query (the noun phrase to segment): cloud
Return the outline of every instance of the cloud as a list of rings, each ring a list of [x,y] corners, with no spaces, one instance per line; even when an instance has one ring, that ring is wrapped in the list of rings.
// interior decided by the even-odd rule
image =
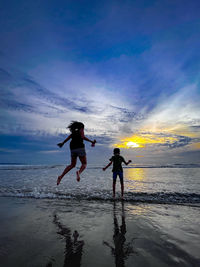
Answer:
[[[152,110],[149,114],[136,124],[136,129],[132,128],[132,134],[122,136],[115,145],[124,148],[132,148],[131,143],[136,144],[133,149],[135,149],[136,145],[140,148],[144,148],[146,150],[153,148],[153,147],[158,149],[164,147],[170,149],[177,149],[183,147],[187,150],[190,150],[192,144],[198,144],[200,137],[199,127],[200,119],[200,112],[198,88],[196,84],[194,84],[189,86],[182,88],[177,92],[168,97],[161,97],[156,106]],[[131,134],[131,127],[130,132]]]
[[[2,68],[0,68],[0,77],[1,81],[5,79],[5,80],[9,78],[11,78],[11,76],[9,72]]]
[[[39,151],[39,153],[44,154],[49,154],[60,153],[60,151],[58,150],[46,150],[42,151]]]
[[[22,73],[10,73],[5,69],[1,74],[7,78],[1,99],[1,107],[6,114],[2,120],[1,131],[5,133],[11,132],[27,134],[43,135],[48,134],[56,135],[66,133],[66,126],[72,120],[79,120],[84,122],[86,126],[86,134],[97,137],[104,144],[110,145],[124,139],[124,136],[130,136],[131,141],[134,142],[132,134],[145,137],[143,144],[149,144],[145,147],[162,145],[161,146],[175,149],[196,142],[194,138],[199,136],[190,136],[196,132],[198,134],[196,130],[199,125],[199,116],[200,112],[198,102],[199,99],[196,85],[194,84],[181,89],[167,98],[161,95],[157,104],[152,110],[147,112],[144,107],[138,112],[137,108],[126,100],[118,90],[113,92],[102,86],[96,87],[96,82],[102,80],[95,75],[92,76],[93,83],[88,82],[87,77],[81,75],[79,71],[75,75],[77,80],[74,84],[76,94],[71,94],[72,81],[70,88],[59,90],[55,93],[55,90],[49,89],[42,85],[29,75]],[[151,135],[150,139],[146,137]]]
[[[0,75],[1,81],[1,92],[4,94],[1,94],[1,103],[11,109],[14,108],[22,109],[26,112],[28,107],[30,112],[32,103],[32,107],[38,103],[36,101],[40,102],[41,100],[46,101],[42,103],[49,107],[51,103],[53,108],[57,106],[63,109],[68,110],[66,109],[75,110],[87,113],[92,112],[87,105],[77,105],[75,101],[70,100],[70,95],[69,98],[64,97],[60,97],[58,94],[54,93],[42,86],[27,75],[23,73],[19,74],[20,73],[10,73],[4,69],[0,69],[1,77]],[[23,102],[28,102],[31,104],[29,105]],[[32,109],[32,112],[37,112],[36,110]],[[37,107],[37,110],[40,110],[40,107]]]
[[[14,149],[4,148],[0,148],[0,153],[4,153],[2,154],[9,153],[11,154],[16,153],[20,153],[23,151],[20,149]]]
[[[192,138],[190,138],[186,136],[181,136],[176,138],[178,139],[177,141],[170,144],[171,143],[167,144],[164,144],[164,145],[169,147],[170,148],[174,148],[183,147],[191,143],[192,142]]]
[[[40,97],[45,100],[49,103],[59,106],[65,109],[69,109],[86,113],[90,113],[91,111],[86,105],[82,106],[77,105],[74,101],[69,100],[70,98],[63,97],[59,97],[59,95],[50,91],[31,79],[30,77],[24,77],[23,79],[24,85],[22,86],[29,89],[33,89],[33,95],[34,93],[38,96],[36,97]]]
[[[165,99],[160,99],[159,103],[149,115],[149,116],[144,123],[143,128],[148,127],[152,131],[166,130],[176,131],[176,127],[181,125],[185,125],[191,127],[196,125],[198,126],[200,122],[200,111],[199,102],[200,98],[198,92],[197,85],[194,84],[181,89],[176,93]]]
[[[3,72],[4,81],[2,84],[2,93],[0,98],[1,108],[4,114],[1,123],[1,131],[5,132],[7,127],[7,132],[13,132],[17,133],[17,131],[26,133],[31,132],[37,134],[45,133],[54,134],[62,133],[65,131],[66,123],[72,120],[80,120],[86,123],[88,128],[88,132],[92,133],[91,129],[95,129],[95,134],[100,135],[106,131],[111,132],[115,135],[119,132],[120,127],[126,122],[127,123],[137,116],[131,109],[127,108],[124,102],[120,100],[120,95],[116,92],[112,93],[103,88],[99,87],[98,91],[94,84],[85,93],[84,89],[85,85],[78,87],[78,96],[76,99],[75,95],[71,95],[71,91],[66,89],[65,91],[55,93],[35,81],[30,75],[26,75],[23,73],[15,72],[11,73],[5,70]],[[14,124],[12,122],[16,120]]]

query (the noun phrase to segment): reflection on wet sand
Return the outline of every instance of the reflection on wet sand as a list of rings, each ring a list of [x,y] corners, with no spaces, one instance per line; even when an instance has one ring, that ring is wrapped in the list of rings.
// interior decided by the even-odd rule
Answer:
[[[81,265],[81,260],[83,251],[84,241],[82,240],[78,240],[79,236],[79,233],[75,230],[72,235],[71,232],[71,230],[67,227],[62,225],[59,220],[57,215],[54,215],[54,221],[53,219],[54,224],[58,227],[59,231],[57,233],[61,235],[65,238],[65,257],[63,267],[80,267]]]
[[[129,203],[126,203],[126,209],[128,213],[129,218],[131,216],[139,216],[147,214],[148,211],[149,213],[150,207],[148,205],[138,204],[133,205]]]
[[[121,216],[121,226],[119,226],[119,225],[116,212],[116,204],[114,201],[113,206],[113,223],[114,227],[113,232],[114,230],[113,238],[114,246],[110,245],[108,242],[104,241],[103,242],[104,245],[108,246],[111,250],[111,254],[114,256],[115,260],[115,266],[117,267],[121,267],[125,266],[125,261],[131,254],[135,253],[133,249],[132,242],[126,242],[126,240],[125,236],[127,231],[126,232],[125,214],[124,207],[124,203],[122,200],[121,205],[122,205]]]

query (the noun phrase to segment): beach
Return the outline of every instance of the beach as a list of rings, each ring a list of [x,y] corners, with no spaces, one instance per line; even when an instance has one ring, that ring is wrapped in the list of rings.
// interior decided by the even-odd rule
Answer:
[[[2,266],[121,266],[199,266],[199,238],[200,234],[199,221],[199,207],[178,205],[131,204],[123,201],[90,201],[31,199],[13,198],[1,198],[0,206],[1,216],[1,228],[0,232],[1,238],[0,255]]]
[[[180,0],[76,1],[71,0],[59,1],[5,1],[0,1],[0,207],[0,267],[200,267],[200,46],[200,0]]]
[[[94,266],[172,266],[200,266],[199,247],[200,230],[199,223],[200,219],[199,182],[199,168],[137,168],[125,169],[125,201],[120,201],[120,188],[118,180],[117,187],[117,197],[115,202],[112,198],[110,172],[105,173],[96,167],[88,168],[82,176],[81,182],[77,184],[74,174],[66,176],[59,187],[55,186],[56,181],[55,176],[62,170],[63,166],[3,166],[0,171],[1,176],[0,205],[1,218],[0,237],[0,258],[1,266],[36,266],[83,266],[87,267]],[[191,181],[181,186],[181,179],[185,181],[189,173]],[[161,179],[161,174],[166,177]]]

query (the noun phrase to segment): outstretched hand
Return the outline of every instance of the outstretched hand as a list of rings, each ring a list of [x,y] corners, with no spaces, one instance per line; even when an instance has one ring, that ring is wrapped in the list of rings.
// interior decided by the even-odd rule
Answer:
[[[94,140],[91,145],[93,148],[95,146],[96,140]]]
[[[128,163],[131,163],[133,161],[129,160]]]
[[[58,143],[57,146],[59,146],[61,148],[63,145],[63,143]]]

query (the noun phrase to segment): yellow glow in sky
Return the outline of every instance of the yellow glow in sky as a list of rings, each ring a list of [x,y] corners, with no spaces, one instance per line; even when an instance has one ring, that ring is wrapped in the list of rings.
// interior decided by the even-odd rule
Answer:
[[[122,139],[121,139],[119,143],[112,145],[116,147],[129,149],[130,148],[143,148],[148,145],[157,144],[163,144],[167,143],[170,144],[178,140],[177,139],[177,138],[169,136],[170,137],[160,137],[159,135],[153,134],[137,134],[139,135],[134,135],[130,137]]]
[[[180,141],[180,137],[196,138],[200,139],[200,132],[193,127],[179,123],[175,124],[159,123],[154,123],[156,124],[151,124],[143,126],[137,133],[129,137],[125,137],[120,139],[117,143],[112,146],[121,148],[130,149],[143,148],[145,147],[152,146],[155,144],[162,145],[164,144],[169,145]],[[200,149],[200,146],[198,140],[194,140],[192,144],[188,144],[186,148],[192,148],[190,149],[196,150]]]
[[[200,150],[200,143],[194,143],[190,145],[190,148],[193,150]]]
[[[139,144],[138,144],[134,142],[130,141],[126,143],[126,146],[131,148],[131,147],[135,148],[133,147],[139,147]]]

